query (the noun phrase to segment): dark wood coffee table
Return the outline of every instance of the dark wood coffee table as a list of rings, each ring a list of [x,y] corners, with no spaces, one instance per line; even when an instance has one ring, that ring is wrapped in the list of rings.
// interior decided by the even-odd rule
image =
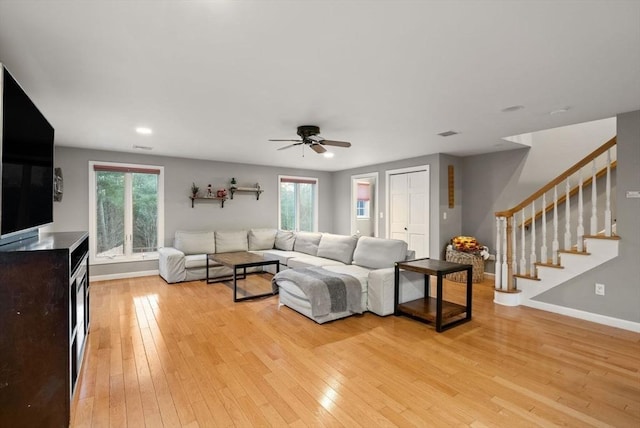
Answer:
[[[238,292],[237,281],[240,279],[245,279],[247,275],[247,268],[261,266],[272,265],[276,265],[276,272],[279,272],[279,260],[266,259],[261,255],[244,251],[239,252],[234,252],[215,254],[207,254],[206,267],[206,281],[208,284],[233,280],[233,294],[234,302],[266,296],[274,295],[275,291],[238,297],[237,292]],[[227,277],[211,279],[209,276],[209,267],[224,266],[231,268],[233,272],[231,276]]]

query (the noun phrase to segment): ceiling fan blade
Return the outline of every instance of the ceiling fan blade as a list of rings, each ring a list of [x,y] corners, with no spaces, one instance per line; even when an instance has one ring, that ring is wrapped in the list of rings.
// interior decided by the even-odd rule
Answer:
[[[300,142],[298,143],[296,143],[285,146],[277,149],[278,150],[282,150],[290,148],[295,146],[303,144]],[[289,140],[284,140],[287,141],[291,141]]]
[[[278,142],[297,142],[301,143],[302,141],[302,140],[284,139],[270,139],[267,141]]]
[[[351,143],[349,142],[338,141],[330,140],[325,140],[327,139],[320,141],[320,144],[332,146],[342,147],[346,148],[351,147]]]
[[[310,145],[311,149],[320,154],[326,152],[327,150],[320,144],[314,143]]]

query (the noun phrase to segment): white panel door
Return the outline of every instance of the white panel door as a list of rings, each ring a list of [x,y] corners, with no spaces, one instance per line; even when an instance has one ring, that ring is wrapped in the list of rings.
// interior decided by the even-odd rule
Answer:
[[[428,170],[419,171],[394,174],[389,176],[389,220],[390,230],[389,237],[393,239],[401,239],[408,243],[409,250],[415,250],[416,258],[429,257],[429,230],[428,225],[429,219],[428,212],[429,190],[429,183]]]
[[[390,238],[402,240],[408,243],[408,225],[407,223],[409,207],[408,192],[408,179],[407,174],[396,174],[390,176],[390,194],[389,198],[390,204]]]
[[[427,257],[428,253],[428,213],[427,209],[428,205],[428,186],[427,188],[428,178],[427,171],[420,171],[416,172],[408,173],[408,199],[409,203],[408,218],[408,244],[410,249],[416,251],[416,258]]]

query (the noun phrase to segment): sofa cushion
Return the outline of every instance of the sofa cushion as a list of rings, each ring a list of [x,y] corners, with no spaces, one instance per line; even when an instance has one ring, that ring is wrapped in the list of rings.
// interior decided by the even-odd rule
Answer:
[[[361,237],[356,246],[353,257],[353,264],[373,269],[389,268],[394,266],[394,262],[405,260],[407,253],[407,243],[401,240],[377,238],[371,237]]]
[[[239,230],[235,231],[215,231],[216,253],[222,253],[242,251],[247,251],[248,247],[247,230]]]
[[[317,256],[318,248],[322,235],[321,233],[305,232],[297,232],[295,238],[293,250],[314,256]]]
[[[174,239],[174,247],[187,255],[194,254],[198,254],[215,253],[216,249],[214,232],[198,231],[176,231]]]
[[[195,268],[206,267],[206,254],[196,254],[192,255],[189,255],[185,256],[185,268],[188,269]]]
[[[345,264],[351,264],[353,255],[358,239],[356,236],[335,235],[336,234],[323,233],[318,247],[317,256],[339,261]]]
[[[269,228],[270,229],[250,229],[248,236],[248,242],[249,250],[265,250],[274,248],[274,246],[277,230]]]
[[[295,234],[291,231],[286,231],[278,230],[275,239],[274,248],[278,250],[289,251],[293,251],[294,244],[295,240]]]
[[[305,256],[306,254],[292,251],[288,251],[278,250],[272,249],[274,250],[269,250],[257,251],[255,252],[262,255],[265,259],[270,260],[278,260],[280,263],[280,265],[288,265],[288,260],[297,257]]]
[[[287,266],[292,269],[296,269],[310,267],[320,267],[340,265],[344,265],[345,264],[339,261],[321,257],[315,256],[306,255],[302,255],[302,256],[290,258],[287,262]]]

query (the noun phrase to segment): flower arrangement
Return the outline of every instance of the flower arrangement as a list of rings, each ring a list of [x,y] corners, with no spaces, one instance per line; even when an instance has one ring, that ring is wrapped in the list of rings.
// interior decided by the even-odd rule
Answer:
[[[483,257],[485,260],[489,258],[489,254],[488,247],[482,245],[477,241],[475,237],[465,236],[457,236],[451,239],[451,246],[454,250],[472,254]]]
[[[199,187],[194,183],[192,183],[191,190],[192,194],[194,198],[198,196],[197,195],[199,191]]]

